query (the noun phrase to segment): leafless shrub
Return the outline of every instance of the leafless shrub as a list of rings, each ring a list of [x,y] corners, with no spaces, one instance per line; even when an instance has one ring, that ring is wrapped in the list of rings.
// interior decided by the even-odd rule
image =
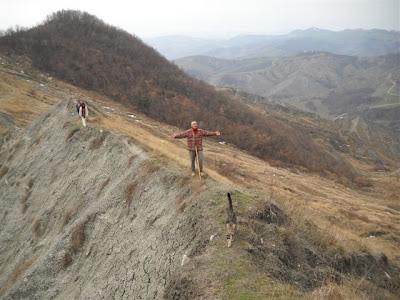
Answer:
[[[70,264],[71,266],[72,261],[72,257],[70,252],[68,251],[64,253],[62,260],[62,265],[65,270]]]
[[[9,169],[7,166],[2,166],[0,169],[0,179],[8,173]]]
[[[29,190],[30,189],[32,188],[34,183],[34,179],[32,178],[31,178],[28,183]]]
[[[76,210],[71,208],[72,209],[67,210],[64,215],[63,217],[62,228],[64,228],[70,221],[76,212]]]
[[[12,287],[19,277],[33,264],[34,260],[33,258],[25,260],[24,260],[17,264],[16,266],[12,272],[8,277],[5,283],[4,284],[0,289],[0,295],[3,295],[8,289]]]
[[[132,200],[133,200],[133,194],[137,186],[137,183],[135,182],[131,182],[133,183],[128,184],[125,191],[125,197],[126,205],[128,209],[128,213],[129,212]]]
[[[42,223],[43,223],[41,219],[35,219],[33,223],[32,230],[33,234],[36,239],[42,236],[43,234],[43,228]]]
[[[99,148],[100,148],[104,141],[106,136],[105,134],[100,135],[102,136],[97,137],[91,141],[89,148],[89,150],[95,150]]]
[[[85,223],[78,223],[72,228],[71,237],[71,250],[75,253],[77,253],[83,245],[86,237],[85,236]]]

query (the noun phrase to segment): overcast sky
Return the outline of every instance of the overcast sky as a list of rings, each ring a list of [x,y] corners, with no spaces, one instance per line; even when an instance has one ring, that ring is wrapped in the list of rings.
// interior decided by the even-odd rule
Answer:
[[[28,26],[33,26],[44,20],[47,15],[61,9],[77,9],[86,11],[99,17],[108,23],[122,28],[143,38],[172,34],[180,34],[196,36],[229,37],[237,34],[252,33],[263,33],[270,34],[285,33],[295,29],[302,29],[313,27],[336,30],[355,28],[361,28],[365,29],[376,28],[400,30],[400,0],[240,0],[153,0],[129,1],[113,0],[109,1],[93,0],[37,0],[33,1],[11,0],[0,0],[0,29],[5,29],[13,25]]]

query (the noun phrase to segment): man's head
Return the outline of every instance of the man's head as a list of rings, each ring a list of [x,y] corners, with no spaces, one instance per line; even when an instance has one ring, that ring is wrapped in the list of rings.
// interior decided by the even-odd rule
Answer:
[[[196,121],[192,121],[191,124],[191,128],[195,130],[199,129],[198,128],[198,125]]]

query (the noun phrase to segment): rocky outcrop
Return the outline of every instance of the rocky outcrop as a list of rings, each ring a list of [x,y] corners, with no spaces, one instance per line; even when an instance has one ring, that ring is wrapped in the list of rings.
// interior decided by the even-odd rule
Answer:
[[[22,133],[10,133],[2,140],[0,157],[3,173],[0,180],[0,295],[2,299],[28,298],[33,299],[63,298],[100,299],[106,298],[131,299],[160,299],[173,274],[180,271],[183,256],[191,257],[207,239],[207,223],[202,212],[206,201],[212,192],[202,190],[194,191],[181,171],[161,158],[151,156],[138,145],[127,139],[99,128],[82,127],[71,103],[63,101],[35,122]]]

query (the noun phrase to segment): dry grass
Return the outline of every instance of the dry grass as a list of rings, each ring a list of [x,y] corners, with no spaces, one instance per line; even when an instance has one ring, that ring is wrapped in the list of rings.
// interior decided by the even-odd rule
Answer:
[[[6,175],[8,173],[9,169],[7,166],[2,166],[0,169],[0,179]]]
[[[30,190],[33,186],[34,184],[34,180],[35,179],[31,178],[28,183],[28,187]]]
[[[9,289],[10,289],[26,270],[30,268],[30,267],[33,263],[35,259],[31,258],[32,259],[27,259],[22,261],[16,265],[14,269],[9,275],[7,279],[3,285],[0,289],[0,295],[2,295]]]
[[[32,226],[32,230],[34,238],[36,239],[40,238],[43,234],[44,233],[43,222],[41,219],[35,219]]]
[[[349,300],[347,299],[356,300],[360,300],[369,299],[363,293],[352,288],[348,286],[339,285],[335,283],[330,282],[326,282],[325,284],[318,289],[314,290],[311,295],[311,299],[316,300]]]
[[[85,241],[86,236],[85,235],[85,223],[77,223],[72,229],[70,243],[71,241],[71,249],[73,253],[77,253],[81,248],[83,245]]]
[[[62,267],[65,269],[70,265],[72,264],[72,257],[69,251],[68,251],[66,252],[65,252],[62,258]]]
[[[130,207],[133,199],[133,195],[135,190],[137,186],[137,184],[136,182],[132,182],[127,185],[125,192],[125,201],[128,211],[127,209],[127,213],[129,213]]]
[[[70,208],[72,209],[68,209],[65,213],[63,217],[62,226],[63,229],[71,220],[75,214],[76,213],[76,209]]]

